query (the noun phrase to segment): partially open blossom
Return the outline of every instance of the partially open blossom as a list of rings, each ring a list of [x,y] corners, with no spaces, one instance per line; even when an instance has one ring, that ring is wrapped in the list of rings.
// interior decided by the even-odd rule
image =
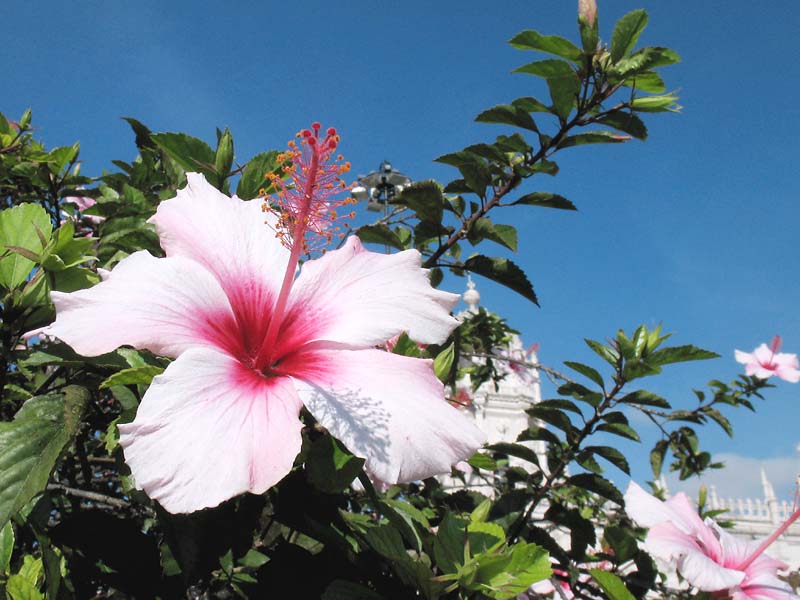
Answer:
[[[724,597],[734,600],[786,600],[800,598],[792,592],[791,587],[777,577],[777,571],[789,568],[785,564],[766,555],[758,544],[734,537],[721,528],[711,518],[701,519],[695,507],[685,494],[680,493],[663,502],[649,494],[632,481],[625,495],[625,511],[640,526],[649,528],[644,547],[653,557],[673,564],[688,583],[702,591],[727,593]]]
[[[754,375],[762,379],[766,379],[774,375],[786,381],[797,383],[800,379],[800,363],[796,354],[784,353],[779,353],[782,343],[780,336],[775,335],[769,346],[762,344],[751,353],[735,350],[735,358],[737,362],[745,365],[745,373],[749,376]]]
[[[124,259],[97,286],[68,294],[52,292],[58,318],[47,330],[84,355],[95,356],[126,344],[177,359],[149,386],[133,422],[119,426],[121,444],[138,486],[172,512],[188,512],[215,505],[242,492],[262,493],[289,473],[301,446],[302,406],[355,454],[366,458],[365,467],[374,478],[387,482],[405,482],[451,471],[450,466],[471,455],[485,438],[473,422],[445,402],[443,386],[433,374],[432,361],[396,355],[374,348],[404,330],[415,340],[434,344],[444,340],[457,322],[448,312],[459,296],[433,289],[416,250],[387,255],[366,251],[354,236],[342,248],[306,262],[295,276],[302,240],[313,206],[300,206],[292,237],[275,238],[281,216],[262,212],[262,202],[227,197],[207,183],[202,175],[189,173],[188,184],[172,199],[162,202],[152,219],[167,257],[157,258],[142,250]],[[315,201],[315,169],[305,182],[308,202]]]

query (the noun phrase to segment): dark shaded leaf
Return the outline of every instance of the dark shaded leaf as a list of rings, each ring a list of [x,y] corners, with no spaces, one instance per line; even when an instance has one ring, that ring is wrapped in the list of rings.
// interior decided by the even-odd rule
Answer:
[[[400,250],[404,250],[405,246],[395,233],[387,226],[383,224],[375,224],[373,225],[365,225],[358,228],[356,233],[362,242],[369,243],[384,244]]]
[[[538,306],[538,300],[531,284],[524,272],[514,263],[508,259],[480,255],[469,258],[464,264],[464,269],[482,275],[507,287],[517,292]]]
[[[475,119],[477,122],[507,124],[516,126],[533,131],[538,133],[538,128],[533,119],[528,112],[514,105],[497,105],[479,114]]]
[[[595,383],[603,389],[604,384],[603,379],[599,372],[590,366],[581,363],[570,361],[565,361],[564,364],[571,369],[583,375]]]
[[[572,202],[560,195],[544,192],[537,192],[525,195],[515,201],[508,203],[509,206],[516,205],[527,205],[536,206],[566,210],[578,210]]]
[[[444,200],[441,188],[435,181],[430,180],[426,181],[414,182],[402,191],[393,201],[394,204],[402,204],[407,206],[416,213],[423,220],[427,220],[436,223],[440,223],[442,219]]]
[[[630,468],[626,458],[620,451],[615,448],[607,446],[588,446],[584,448],[584,450],[597,454],[614,465],[626,474],[630,475]]]
[[[568,484],[584,489],[597,494],[621,506],[625,505],[624,504],[623,496],[615,486],[609,481],[599,475],[588,473],[582,473],[570,477],[566,480]]]
[[[559,148],[563,148],[582,145],[591,144],[622,143],[629,140],[631,136],[621,136],[612,132],[606,131],[589,132],[581,133],[566,137],[559,145]]]

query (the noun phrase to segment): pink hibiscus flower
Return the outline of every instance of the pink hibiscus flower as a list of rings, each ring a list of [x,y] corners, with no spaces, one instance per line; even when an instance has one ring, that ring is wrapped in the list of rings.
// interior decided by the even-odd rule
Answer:
[[[786,600],[800,598],[792,592],[791,587],[777,577],[777,572],[789,566],[764,554],[765,544],[760,545],[733,537],[709,518],[702,520],[688,497],[682,492],[664,502],[647,493],[632,481],[625,495],[625,511],[638,525],[649,528],[644,547],[652,556],[661,560],[675,563],[678,571],[691,585],[703,591],[716,592],[725,591],[731,600]]]
[[[451,471],[450,466],[471,455],[485,440],[477,426],[445,401],[443,387],[433,373],[432,361],[395,355],[374,348],[403,331],[422,343],[440,343],[458,323],[448,312],[460,296],[433,289],[416,250],[387,255],[366,251],[354,236],[342,248],[306,262],[295,275],[313,202],[328,200],[316,187],[321,175],[342,166],[327,163],[338,136],[317,140],[318,125],[311,136],[316,143],[304,143],[304,155],[292,156],[294,168],[305,173],[298,183],[308,205],[281,215],[262,211],[262,201],[244,201],[221,194],[198,174],[187,174],[188,185],[174,198],[161,203],[153,219],[167,257],[157,258],[142,250],[121,261],[101,284],[69,294],[52,292],[58,318],[47,330],[82,354],[93,357],[126,344],[177,359],[149,386],[133,422],[119,426],[120,442],[138,486],[172,512],[189,512],[212,506],[243,492],[262,493],[288,474],[301,447],[300,409],[304,407],[355,454],[365,458],[369,475],[384,482],[405,482]],[[293,238],[286,249],[286,226],[292,226]]]
[[[796,354],[784,353],[779,353],[782,342],[780,336],[775,335],[769,347],[763,343],[751,353],[735,350],[735,358],[737,362],[745,365],[745,372],[747,376],[754,375],[762,379],[766,379],[774,375],[786,381],[797,383],[800,379],[800,363]]]

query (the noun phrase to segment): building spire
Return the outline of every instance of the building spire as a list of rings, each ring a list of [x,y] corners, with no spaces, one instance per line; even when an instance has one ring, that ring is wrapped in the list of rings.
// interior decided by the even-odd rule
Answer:
[[[468,306],[468,312],[475,314],[478,314],[478,305],[480,301],[480,293],[477,291],[476,286],[469,274],[467,276],[467,289],[462,297],[464,301]]]

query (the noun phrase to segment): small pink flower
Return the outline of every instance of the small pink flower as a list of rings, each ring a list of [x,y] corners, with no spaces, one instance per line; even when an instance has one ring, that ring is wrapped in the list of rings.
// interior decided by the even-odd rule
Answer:
[[[797,354],[779,353],[782,342],[780,336],[775,335],[769,347],[763,343],[751,353],[735,350],[735,358],[737,362],[745,365],[745,374],[749,376],[754,375],[759,378],[766,379],[774,375],[786,381],[797,383],[800,379],[800,364]]]
[[[421,342],[441,343],[458,322],[448,313],[460,296],[432,289],[416,249],[389,255],[367,252],[354,236],[342,248],[305,262],[295,276],[315,198],[314,187],[322,156],[303,182],[308,205],[287,216],[262,211],[262,200],[244,201],[221,194],[199,174],[187,173],[188,184],[172,199],[162,202],[152,219],[167,257],[157,259],[144,250],[127,257],[97,286],[68,294],[52,292],[58,318],[47,330],[86,356],[96,356],[126,344],[177,359],[149,386],[133,422],[120,426],[120,442],[138,486],[172,512],[189,512],[216,505],[243,492],[262,493],[289,473],[301,446],[300,410],[303,406],[354,453],[366,459],[365,467],[375,479],[390,483],[411,481],[450,471],[450,466],[468,457],[484,442],[484,436],[472,421],[448,405],[430,360],[402,357],[374,348],[403,331]],[[293,226],[291,238],[284,228]]]
[[[96,200],[90,197],[74,196],[64,197],[64,202],[72,203],[78,208],[79,218],[84,219],[90,223],[94,224],[98,224],[105,221],[105,217],[94,215],[83,215],[81,213],[96,204]],[[65,218],[72,218],[68,216]],[[62,219],[62,224],[63,222],[65,219]]]
[[[757,544],[733,537],[708,518],[702,520],[688,497],[680,493],[663,502],[649,494],[632,481],[625,495],[625,511],[638,525],[650,528],[643,547],[655,558],[676,564],[678,572],[692,585],[703,591],[727,591],[732,600],[787,600],[800,598],[792,592],[791,587],[777,577],[777,571],[789,568],[785,564],[762,553],[753,560],[752,555],[761,547]]]

